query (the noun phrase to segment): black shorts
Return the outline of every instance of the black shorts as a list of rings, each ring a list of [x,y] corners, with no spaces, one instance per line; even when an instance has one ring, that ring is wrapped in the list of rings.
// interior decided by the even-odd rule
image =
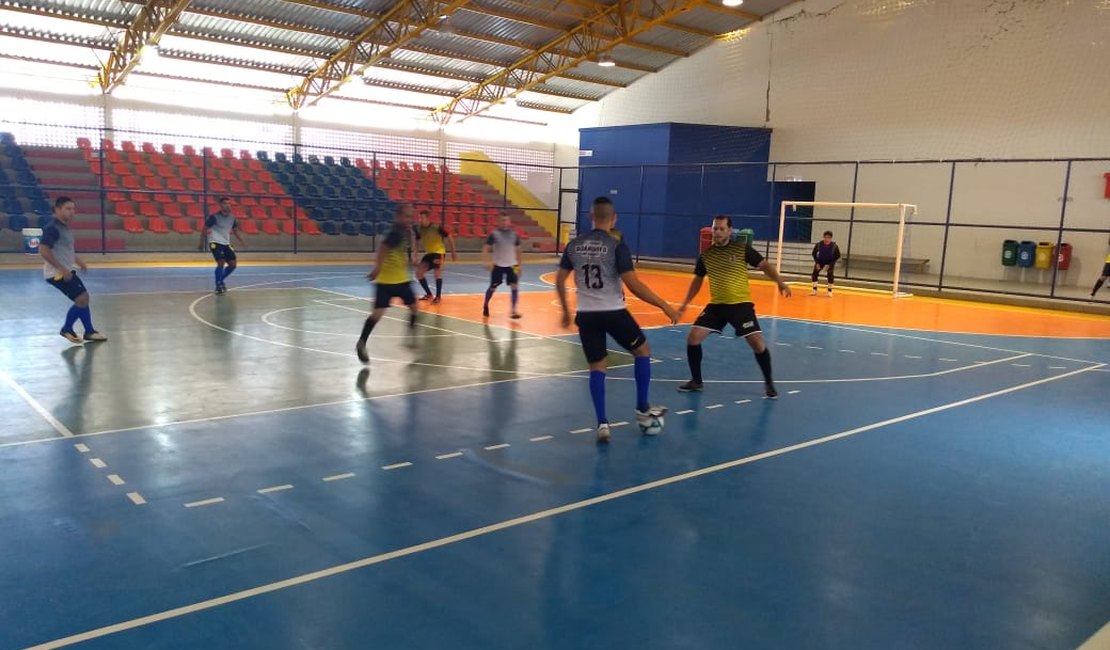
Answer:
[[[1106,262],[1108,263],[1105,263],[1102,271],[1102,276],[1110,276],[1110,262]]]
[[[694,322],[694,327],[700,327],[721,333],[726,325],[732,325],[737,335],[741,337],[746,337],[761,331],[755,312],[753,303],[723,304],[708,304]]]
[[[443,254],[437,253],[427,253],[422,257],[421,264],[429,270],[437,269],[441,266],[443,258]]]
[[[210,243],[209,247],[214,259],[218,262],[235,262],[237,258],[234,250],[231,246],[226,244]]]
[[[646,343],[646,338],[640,327],[627,309],[612,311],[579,312],[576,316],[575,322],[579,330],[579,336],[587,361],[593,363],[603,360],[608,354],[606,336],[611,336],[623,348],[630,351]]]
[[[376,292],[374,306],[375,309],[387,308],[393,298],[400,298],[405,306],[410,306],[415,303],[416,299],[410,282],[397,284],[376,284]]]
[[[62,280],[59,275],[45,280],[68,297],[70,300],[74,300],[81,295],[88,292],[76,272],[73,272],[69,280]]]
[[[515,267],[508,267],[494,266],[491,272],[490,283],[491,286],[499,286],[503,281],[513,285],[518,283],[518,278]]]

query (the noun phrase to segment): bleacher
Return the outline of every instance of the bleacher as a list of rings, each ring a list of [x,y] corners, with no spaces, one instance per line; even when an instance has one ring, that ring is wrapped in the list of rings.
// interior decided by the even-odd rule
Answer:
[[[107,248],[120,251],[132,245],[162,250],[191,249],[207,215],[216,210],[219,196],[232,197],[233,210],[245,235],[275,237],[274,247],[288,247],[287,239],[294,236],[376,237],[389,229],[398,202],[410,202],[431,212],[433,222],[444,223],[457,235],[460,250],[477,250],[502,213],[508,214],[531,250],[554,250],[554,241],[550,234],[481,179],[457,175],[438,165],[388,161],[308,156],[240,150],[184,147],[103,139],[97,148],[88,138],[77,138],[77,148],[29,147],[26,155],[6,133],[0,145],[0,226],[15,231],[44,222],[51,214],[50,201],[63,193],[78,201],[78,212],[71,226],[78,232],[79,248],[96,251],[102,245],[101,228],[107,228]],[[102,188],[104,216],[101,220]]]

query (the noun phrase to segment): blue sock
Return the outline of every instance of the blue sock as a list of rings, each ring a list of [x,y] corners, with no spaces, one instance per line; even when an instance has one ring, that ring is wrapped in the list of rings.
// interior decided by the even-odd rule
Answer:
[[[62,331],[69,332],[73,332],[73,327],[80,316],[80,310],[76,305],[72,305],[67,313],[64,326]]]
[[[237,267],[238,266],[234,266],[229,265],[225,267],[223,276],[223,280],[226,280],[227,277],[230,276]]]
[[[511,303],[512,311],[516,313],[518,300],[519,291],[517,288],[511,288]]]
[[[224,276],[224,266],[217,266],[215,270],[215,281],[217,286],[222,283]]]
[[[607,422],[605,403],[605,385],[606,373],[602,371],[591,370],[589,374],[589,386],[590,392],[598,422],[599,424]]]
[[[81,322],[84,328],[84,332],[87,334],[95,331],[92,323],[91,314],[91,310],[88,306],[83,308],[77,308],[77,315]]]
[[[489,303],[495,291],[496,287],[491,287],[487,289],[485,295],[484,308],[488,308]]]
[[[648,400],[651,372],[651,359],[647,356],[635,357],[634,362],[634,370],[637,398],[637,410],[644,412],[649,408],[649,404]]]

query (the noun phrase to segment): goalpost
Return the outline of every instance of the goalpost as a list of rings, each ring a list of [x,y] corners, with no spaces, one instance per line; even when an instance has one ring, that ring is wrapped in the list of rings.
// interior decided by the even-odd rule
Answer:
[[[841,252],[850,268],[854,263],[857,268],[867,264],[879,270],[878,276],[870,279],[886,283],[885,268],[892,266],[891,292],[894,298],[905,297],[912,295],[899,291],[903,269],[903,260],[907,245],[907,219],[916,214],[917,208],[916,204],[899,203],[831,202],[813,201],[783,201],[781,205],[776,256],[776,271],[781,273],[784,254],[784,239],[786,228],[788,207],[796,208],[801,207],[851,210],[849,217],[836,219],[825,218],[827,222],[847,223],[849,231],[837,237]],[[855,209],[871,210],[876,209],[889,211],[889,218],[860,218],[855,215]],[[809,242],[801,245],[810,247],[822,238],[812,225],[823,220],[816,214],[805,220],[813,231]],[[807,249],[805,257],[812,269],[812,260]]]

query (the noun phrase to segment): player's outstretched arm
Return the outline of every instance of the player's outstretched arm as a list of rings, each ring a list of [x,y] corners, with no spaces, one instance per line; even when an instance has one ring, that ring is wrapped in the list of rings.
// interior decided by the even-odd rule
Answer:
[[[562,327],[569,327],[571,323],[571,315],[567,304],[566,291],[566,281],[572,271],[565,268],[560,267],[557,273],[555,281],[556,290],[562,311]]]
[[[620,276],[623,282],[633,294],[642,300],[659,308],[666,314],[673,324],[677,322],[680,314],[667,302],[654,293],[651,289],[640,280],[634,270],[623,272]]]
[[[685,298],[678,310],[680,316],[687,308],[690,303],[698,294],[702,286],[704,280],[703,276],[695,275],[692,280]]]
[[[766,275],[777,284],[780,293],[785,297],[790,297],[792,292],[789,286],[782,279],[774,268],[765,260],[759,264],[758,269]]]
[[[242,236],[240,227],[237,220],[232,227],[232,233],[236,240],[239,242],[240,246],[245,247],[245,241]]]

